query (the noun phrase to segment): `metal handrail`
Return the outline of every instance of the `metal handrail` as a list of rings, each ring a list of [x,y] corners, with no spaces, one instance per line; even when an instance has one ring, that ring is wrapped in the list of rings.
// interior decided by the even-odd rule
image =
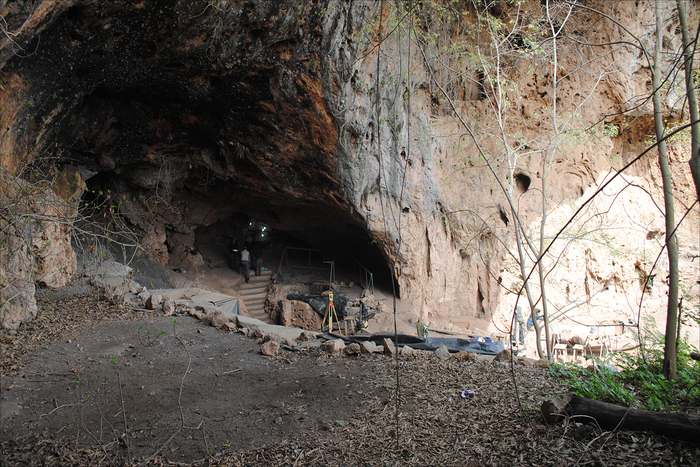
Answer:
[[[280,275],[283,264],[291,268],[296,268],[320,271],[327,271],[330,267],[330,277],[331,283],[335,278],[336,250],[326,250],[309,248],[295,247],[285,247],[278,267],[277,274]],[[371,291],[374,295],[374,288],[373,273],[348,253],[347,253],[351,260],[353,269],[352,273],[355,273],[354,269],[356,266],[358,275],[360,279],[360,284],[363,289],[367,289],[371,288]],[[287,263],[288,255],[288,251],[303,251],[308,252],[308,266],[292,266]],[[325,264],[329,264],[329,268],[325,267],[312,267],[311,252],[321,253],[328,252],[332,253],[333,261],[324,261]]]

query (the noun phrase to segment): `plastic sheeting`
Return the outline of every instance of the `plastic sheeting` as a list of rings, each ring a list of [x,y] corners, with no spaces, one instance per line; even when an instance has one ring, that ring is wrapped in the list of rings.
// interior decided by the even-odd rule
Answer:
[[[379,333],[375,334],[359,335],[347,336],[348,340],[356,342],[371,340],[376,343],[381,344],[385,338],[394,341],[396,345],[400,346],[405,345],[415,349],[430,350],[435,350],[443,343],[450,352],[455,352],[463,351],[480,354],[489,355],[496,355],[504,349],[503,343],[498,341],[470,339],[433,337],[423,338],[415,336],[403,334],[398,334],[397,337],[398,342],[395,341],[393,333]]]
[[[240,311],[238,298],[229,296],[225,298],[213,301],[208,302],[219,308],[225,313],[231,313],[235,315],[240,315]]]

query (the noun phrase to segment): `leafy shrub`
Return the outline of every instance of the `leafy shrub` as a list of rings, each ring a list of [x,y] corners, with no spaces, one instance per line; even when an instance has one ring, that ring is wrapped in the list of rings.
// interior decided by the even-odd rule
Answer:
[[[620,371],[600,359],[593,359],[594,364],[590,369],[571,364],[553,364],[548,371],[547,376],[561,379],[565,385],[569,386],[576,395],[600,401],[649,410],[680,410],[694,412],[700,411],[700,365],[688,358],[688,352],[682,352],[683,346],[680,346],[678,356],[677,381],[666,380],[661,373],[663,355],[657,352],[648,352],[646,357],[622,355],[617,361]]]

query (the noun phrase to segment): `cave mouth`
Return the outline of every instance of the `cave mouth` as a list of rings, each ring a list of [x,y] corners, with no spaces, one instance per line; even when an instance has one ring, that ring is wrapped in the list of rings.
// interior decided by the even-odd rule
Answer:
[[[263,267],[275,274],[293,271],[305,281],[329,282],[332,260],[334,268],[334,282],[354,283],[365,288],[371,283],[385,293],[394,290],[399,297],[397,282],[393,284],[391,270],[378,244],[348,211],[318,202],[301,202],[284,197],[269,197],[268,193],[255,193],[232,182],[216,181],[204,186],[196,172],[176,187],[165,188],[157,183],[150,183],[144,168],[123,168],[94,174],[88,179],[82,202],[107,209],[117,207],[122,217],[145,238],[150,233],[159,239],[155,249],[152,243],[145,245],[147,257],[174,270],[190,269],[196,254],[212,269],[228,267],[239,273],[234,257],[245,245],[253,255],[260,249],[264,259]],[[109,219],[111,214],[94,216]]]
[[[516,188],[519,194],[523,194],[528,191],[531,183],[531,180],[529,176],[523,173],[517,173],[514,177]]]
[[[352,233],[348,237],[348,232],[340,233],[332,229],[326,231],[328,235],[334,237],[335,241],[309,241],[319,233],[306,230],[284,231],[265,221],[250,217],[242,213],[237,213],[209,225],[195,228],[193,248],[199,252],[207,263],[221,266],[225,261],[231,269],[236,270],[238,266],[236,260],[242,249],[247,248],[254,257],[260,255],[264,258],[263,267],[276,274],[308,277],[312,276],[319,282],[333,281],[348,284],[352,282],[364,288],[374,285],[384,291],[392,290],[390,270],[376,242],[371,239],[368,234],[359,228],[351,229]]]

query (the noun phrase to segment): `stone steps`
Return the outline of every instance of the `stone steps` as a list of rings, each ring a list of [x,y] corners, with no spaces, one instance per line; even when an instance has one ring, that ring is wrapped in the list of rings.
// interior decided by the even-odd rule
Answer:
[[[264,306],[267,299],[267,289],[271,283],[271,271],[263,271],[260,276],[251,275],[248,283],[243,283],[239,288],[238,293],[246,308],[249,316],[265,322],[269,322],[269,317],[265,311]]]

